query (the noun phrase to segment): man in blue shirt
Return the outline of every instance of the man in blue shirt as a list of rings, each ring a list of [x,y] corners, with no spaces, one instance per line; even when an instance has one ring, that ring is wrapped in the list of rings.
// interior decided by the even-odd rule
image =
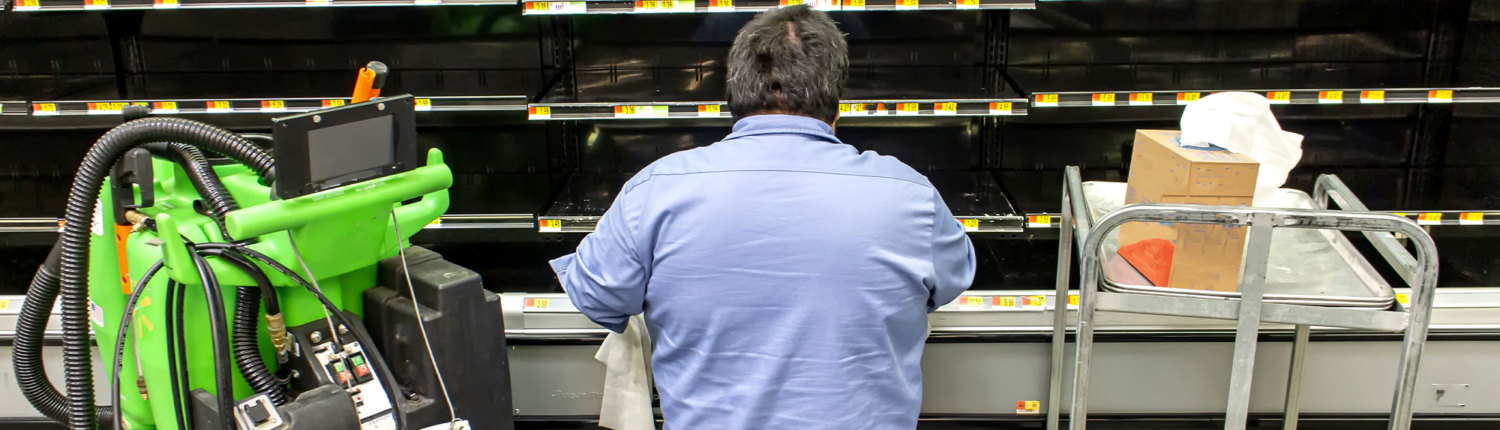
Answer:
[[[832,19],[804,6],[767,11],[748,23],[736,37],[728,61],[728,102],[737,119],[731,134],[713,145],[665,156],[633,177],[576,253],[551,262],[567,294],[579,311],[606,328],[621,333],[631,315],[644,313],[655,346],[652,364],[666,426],[671,429],[913,429],[922,400],[920,361],[927,333],[927,313],[954,299],[971,284],[975,268],[974,247],[927,178],[894,158],[857,150],[835,138],[832,127],[848,66],[847,45]]]

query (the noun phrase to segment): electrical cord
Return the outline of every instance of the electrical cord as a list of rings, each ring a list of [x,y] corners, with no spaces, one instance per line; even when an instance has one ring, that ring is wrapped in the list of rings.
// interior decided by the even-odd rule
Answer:
[[[321,288],[311,270],[305,262],[295,241],[294,236],[291,230],[286,230],[289,244],[299,265],[301,265],[309,280],[311,280],[313,288],[321,295]],[[338,311],[337,308],[325,308],[324,312],[331,336],[336,344],[341,346],[345,343],[338,337],[337,331],[330,314]]]
[[[274,290],[264,272],[247,259],[231,250],[217,249],[199,249],[198,254],[208,256],[217,256],[251,277],[256,285],[238,287],[232,318],[232,348],[235,364],[246,382],[255,392],[266,395],[273,405],[280,406],[287,402],[285,387],[267,367],[259,353],[258,316],[262,296],[266,297],[266,315],[280,315],[280,308]]]
[[[393,222],[397,243],[398,252],[402,265],[402,271],[411,299],[414,315],[417,321],[425,350],[433,367],[434,372],[450,415],[449,430],[453,429],[458,420],[441,371],[433,353],[432,349],[421,313],[416,292],[410,277],[409,268],[402,244],[402,237],[394,211],[388,211]]]
[[[123,430],[125,426],[120,403],[120,374],[122,370],[123,353],[128,336],[134,310],[137,302],[145,290],[148,283],[163,266],[165,262],[160,260],[145,272],[135,286],[126,303],[117,332],[116,343],[111,369],[112,375],[111,392],[113,420],[117,430]],[[132,346],[136,342],[131,340]]]
[[[349,332],[354,335],[357,342],[362,345],[375,369],[375,373],[386,385],[387,397],[394,411],[397,422],[397,429],[407,429],[407,417],[404,410],[399,407],[398,393],[400,392],[395,382],[395,378],[383,359],[379,359],[380,355],[377,347],[364,331],[353,325],[345,314],[337,311],[339,309],[325,295],[300,275],[274,259],[247,246],[239,244],[215,243],[204,243],[196,246],[207,249],[232,249],[260,262],[291,279],[315,296],[323,305],[326,310],[333,310],[332,315],[338,322],[352,328]]]
[[[233,415],[234,404],[231,366],[229,362],[229,354],[230,344],[223,300],[216,277],[205,259],[197,253],[190,254],[198,271],[203,288],[209,315],[209,328],[212,334],[212,344],[214,360],[216,394],[221,422],[227,426],[235,422]]]
[[[167,303],[163,313],[167,315],[165,326],[166,332],[171,338],[167,339],[167,363],[169,370],[169,378],[172,389],[171,395],[174,405],[174,413],[178,429],[187,429],[186,423],[192,419],[187,415],[191,412],[184,409],[182,402],[187,375],[185,369],[180,366],[177,350],[185,350],[185,344],[182,339],[181,332],[176,329],[183,317],[181,304],[185,299],[185,286],[179,289],[179,284],[174,280],[169,278],[166,291]]]

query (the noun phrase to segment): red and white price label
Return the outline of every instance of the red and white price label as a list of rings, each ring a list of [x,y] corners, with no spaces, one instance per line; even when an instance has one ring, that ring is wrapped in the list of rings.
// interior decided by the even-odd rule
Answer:
[[[1321,104],[1343,104],[1343,91],[1335,90],[1331,90],[1329,91],[1319,91],[1318,102]]]
[[[546,106],[532,106],[528,108],[528,119],[534,120],[545,119],[551,119],[551,114],[550,107]]]
[[[260,111],[264,113],[273,113],[288,112],[284,100],[264,100],[260,102]]]
[[[1013,115],[1013,102],[991,102],[989,105],[989,115]]]
[[[1129,102],[1131,106],[1148,106],[1153,104],[1154,94],[1150,93],[1131,93],[1129,97]]]
[[[700,117],[718,117],[722,116],[721,112],[722,110],[721,105],[715,104],[697,105],[697,112]]]
[[[1368,90],[1360,92],[1360,103],[1365,104],[1378,104],[1385,103],[1385,91],[1381,90]]]
[[[60,114],[55,103],[32,103],[32,116],[56,116]]]
[[[1420,213],[1417,218],[1417,223],[1420,225],[1440,225],[1442,220],[1443,213]]]
[[[542,219],[538,221],[539,232],[546,233],[558,233],[562,232],[562,222],[558,219]]]
[[[550,2],[544,1],[539,2],[527,2],[523,10],[523,14],[577,14],[586,13],[587,9],[586,2],[578,1],[554,1]]]
[[[331,4],[331,0],[305,0],[305,5],[313,7],[330,6]]]
[[[957,300],[960,309],[967,309],[971,310],[984,309],[985,301],[983,297],[975,296],[962,296]]]
[[[433,107],[431,99],[425,98],[419,98],[414,100],[414,105],[415,111],[431,111]]]
[[[160,102],[152,102],[152,114],[178,114],[179,112],[177,102],[169,101],[164,101]]]
[[[1114,106],[1116,97],[1115,93],[1096,93],[1092,95],[1092,106]]]
[[[1036,415],[1040,413],[1040,401],[1017,401],[1016,406],[1016,413],[1022,415]]]
[[[1483,213],[1461,213],[1459,216],[1459,225],[1483,225]]]
[[[205,103],[207,112],[210,113],[228,113],[233,112],[232,104],[228,101],[209,101]]]
[[[1430,90],[1428,93],[1428,103],[1452,103],[1453,99],[1453,90]]]
[[[1267,93],[1266,97],[1270,102],[1272,104],[1291,104],[1291,91],[1273,91]]]
[[[966,232],[975,232],[979,231],[979,219],[961,219],[959,220],[963,227]]]
[[[13,9],[15,11],[21,12],[26,11],[37,11],[41,10],[39,0],[19,0],[15,5]]]
[[[128,105],[128,103],[122,102],[102,102],[92,103],[93,102],[87,104],[87,114],[92,115],[121,114],[124,107]]]
[[[544,298],[526,298],[524,307],[526,310],[541,309],[547,309],[551,307],[551,300]]]
[[[1027,218],[1027,226],[1033,228],[1047,228],[1051,227],[1052,216],[1048,215],[1029,215]]]
[[[346,103],[346,101],[341,99],[327,99],[321,101],[322,108],[326,108],[344,106]]]
[[[1022,296],[1020,299],[1020,308],[1024,310],[1045,310],[1047,303],[1046,296],[1036,295],[1032,296]]]
[[[896,103],[897,111],[896,115],[919,115],[919,103]]]
[[[958,113],[957,102],[939,102],[934,104],[934,115],[955,115]]]
[[[1186,105],[1196,101],[1201,97],[1201,93],[1197,92],[1183,92],[1177,93],[1176,100],[1176,104],[1181,105]]]
[[[1058,107],[1058,94],[1036,94],[1034,98],[1034,105],[1038,107]]]

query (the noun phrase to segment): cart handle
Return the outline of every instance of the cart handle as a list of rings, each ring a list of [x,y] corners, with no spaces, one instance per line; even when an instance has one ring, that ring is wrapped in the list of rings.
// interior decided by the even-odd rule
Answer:
[[[1390,232],[1366,231],[1364,235],[1404,281],[1414,289],[1419,280],[1417,276],[1418,262],[1394,237]],[[1314,189],[1314,201],[1317,208],[1326,210],[1331,199],[1342,210],[1368,212],[1369,210],[1337,176],[1324,174],[1317,178]]]

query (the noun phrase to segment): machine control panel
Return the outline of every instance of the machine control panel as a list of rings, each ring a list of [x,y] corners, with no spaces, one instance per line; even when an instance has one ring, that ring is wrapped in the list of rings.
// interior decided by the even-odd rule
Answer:
[[[313,347],[313,357],[326,378],[344,389],[351,397],[356,407],[362,428],[368,430],[391,428],[394,424],[394,418],[385,387],[373,371],[364,351],[357,343],[350,343],[339,346],[332,342],[324,342]]]
[[[235,408],[235,415],[239,428],[243,430],[278,430],[284,428],[285,422],[268,397],[263,393],[249,398],[239,403]]]

